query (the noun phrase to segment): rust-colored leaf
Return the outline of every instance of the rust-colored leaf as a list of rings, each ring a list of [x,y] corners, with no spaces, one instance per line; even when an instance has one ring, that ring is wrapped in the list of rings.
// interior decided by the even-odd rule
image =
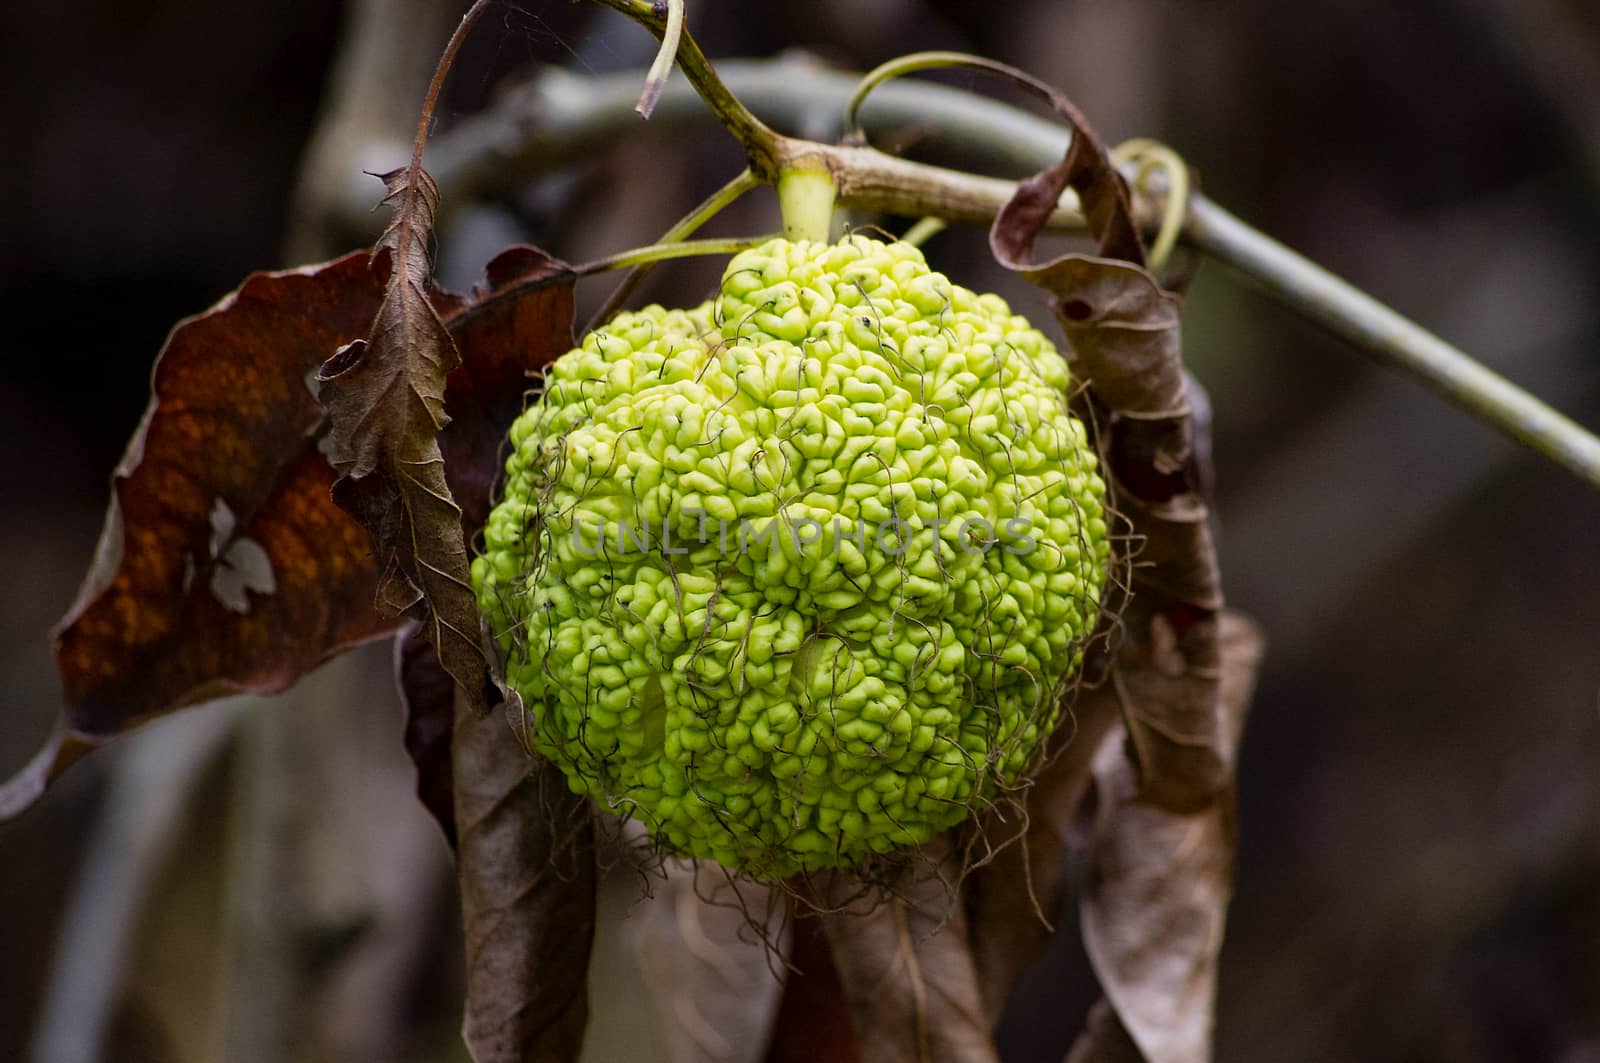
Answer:
[[[595,923],[596,884],[591,813],[586,799],[571,793],[559,769],[545,761],[533,762],[511,732],[510,719],[522,719],[521,703],[479,716],[459,697],[453,751],[456,820],[459,834],[458,869],[465,935],[466,1001],[463,1035],[477,1063],[569,1063],[577,1058],[587,1018],[587,970]]]
[[[1233,792],[1231,786],[1200,811],[1174,811],[1143,799],[1137,765],[1125,753],[1126,733],[1119,727],[1104,739],[1094,760],[1095,790],[1081,909],[1083,940],[1101,985],[1131,1039],[1150,1063],[1206,1063],[1211,1057],[1212,1010],[1216,984],[1216,965],[1231,888],[1235,832]],[[1264,643],[1258,627],[1234,612],[1222,616],[1221,690],[1230,744],[1238,742]]]
[[[876,1063],[941,1063],[981,1063],[998,1060],[968,941],[966,917],[953,886],[959,868],[948,838],[938,838],[923,847],[923,853],[940,868],[940,874],[921,873],[887,900],[861,888],[847,872],[835,872],[826,897],[828,908],[821,917],[852,1021],[861,1058]]]
[[[366,336],[344,345],[319,370],[323,405],[330,417],[329,458],[341,476],[334,488],[335,501],[369,530],[380,570],[379,602],[386,611],[413,616],[475,709],[486,705],[487,672],[459,508],[450,490],[438,436],[450,420],[445,407],[446,378],[461,364],[461,355],[432,302],[428,249],[439,192],[431,177],[416,164],[382,175],[395,216],[374,250],[374,268],[387,273],[382,299]]]
[[[154,367],[150,407],[113,479],[112,498],[97,555],[76,603],[56,633],[56,657],[66,695],[63,719],[45,748],[0,791],[0,820],[21,812],[66,768],[94,746],[155,716],[226,694],[279,692],[330,655],[394,630],[400,621],[373,608],[379,580],[367,534],[329,498],[335,474],[318,448],[323,415],[309,380],[330,353],[368,329],[384,293],[363,252],[323,265],[253,276],[215,307],[176,326]],[[467,535],[485,520],[499,443],[523,401],[528,373],[571,346],[573,275],[565,265],[532,247],[514,247],[497,257],[470,296],[432,293],[465,360],[448,378],[451,421],[439,439],[451,487],[464,502]],[[452,712],[445,697],[431,722],[413,721],[448,737]],[[422,784],[448,795],[449,775]]]
[[[307,379],[330,352],[366,330],[382,293],[360,253],[321,265],[253,276],[213,308],[176,326],[156,361],[146,415],[113,477],[111,503],[94,562],[76,603],[55,633],[55,652],[65,694],[64,719],[48,746],[0,792],[0,818],[22,811],[54,777],[89,748],[154,716],[228,693],[274,693],[340,650],[392,631],[396,623],[371,608],[377,575],[364,532],[328,499],[333,473],[314,445],[322,414]]]
[[[502,447],[511,424],[522,410],[533,381],[530,376],[573,347],[575,274],[564,262],[535,247],[520,244],[504,250],[487,264],[484,277],[466,297],[453,297],[444,309],[446,324],[464,361],[447,379],[446,407],[451,421],[439,437],[450,489],[462,512],[462,523],[469,541],[487,523],[493,487],[503,467]]]

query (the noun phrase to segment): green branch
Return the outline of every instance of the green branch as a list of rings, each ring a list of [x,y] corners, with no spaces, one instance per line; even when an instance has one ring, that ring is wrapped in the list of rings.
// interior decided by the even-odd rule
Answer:
[[[1452,403],[1522,444],[1564,466],[1600,488],[1600,439],[1547,404],[1354,286],[1251,227],[1202,195],[1192,198],[1184,236],[1187,242],[1247,277],[1285,305],[1351,343],[1381,363],[1400,370]]]
[[[1600,438],[1459,350],[1197,194],[1191,196],[1182,242],[1236,269],[1288,306],[1352,343],[1386,366],[1399,368],[1450,402],[1600,487]],[[772,177],[757,164],[803,148],[835,174],[841,206],[966,222],[986,223],[1011,195],[1013,183],[911,162],[858,146],[838,147],[782,138],[744,108],[748,106],[784,128],[838,127],[839,116],[858,87],[859,77],[800,60],[725,61],[713,72],[686,32],[678,55],[688,83],[669,81],[662,93],[651,125],[683,125],[712,119],[693,93],[705,94],[718,119],[746,145],[760,144],[766,159],[751,158],[758,173]],[[633,110],[642,77],[639,73],[586,77],[564,72],[547,73],[436,141],[429,163],[450,204],[507,194],[541,172],[596,152],[639,130]],[[1056,124],[1011,106],[937,84],[895,81],[876,87],[858,116],[867,133],[914,124],[1024,177],[1060,160],[1068,134]],[[1070,194],[1049,222],[1056,229],[1082,228],[1082,219]],[[599,0],[649,24],[651,4],[632,0]],[[1161,203],[1141,195],[1141,223],[1159,226]]]

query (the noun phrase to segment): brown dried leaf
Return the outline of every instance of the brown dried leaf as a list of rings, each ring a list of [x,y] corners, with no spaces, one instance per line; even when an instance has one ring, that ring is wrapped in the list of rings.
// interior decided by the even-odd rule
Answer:
[[[923,852],[940,867],[942,875],[922,874],[892,898],[882,899],[865,890],[846,872],[834,872],[828,895],[828,909],[820,916],[852,1019],[861,1058],[876,1063],[997,1062],[998,1058],[980,991],[967,934],[966,917],[950,883],[959,869],[948,840],[941,838],[924,845]]]
[[[577,1059],[587,1017],[587,965],[594,930],[595,878],[592,829],[587,802],[571,794],[557,769],[530,760],[503,714],[453,713],[455,686],[429,643],[410,637],[400,651],[400,683],[407,705],[407,747],[417,765],[419,794],[458,850],[458,870],[467,943],[467,993],[464,1036],[478,1063],[494,1060]],[[490,261],[484,279],[467,298],[434,295],[464,360],[448,379],[449,423],[437,437],[452,491],[461,504],[465,535],[474,535],[487,519],[503,438],[523,404],[530,373],[572,346],[574,275],[565,264],[532,247],[513,247]]]
[[[1091,767],[1094,754],[1106,734],[1119,723],[1122,706],[1104,687],[1082,691],[1071,710],[1071,720],[1053,735],[1046,761],[1025,796],[1026,828],[1019,840],[1000,849],[992,860],[975,869],[964,884],[974,966],[990,1026],[998,1024],[1012,989],[1024,970],[1041,954],[1055,931],[1051,922],[1060,910],[1067,894],[1067,852],[1080,807],[1092,781]],[[1002,824],[984,826],[988,836],[1005,839],[1017,828]]]
[[[781,892],[737,879],[713,865],[670,859],[665,862],[666,877],[629,916],[623,928],[645,980],[662,1039],[661,1063],[762,1063],[784,985],[779,976],[786,954],[785,897]]]
[[[1091,1006],[1085,1028],[1075,1042],[1066,1059],[1066,1063],[1145,1063],[1144,1058],[1108,1002],[1103,997]]]
[[[329,459],[340,474],[333,498],[370,533],[380,568],[379,603],[385,610],[417,617],[441,662],[478,710],[486,705],[487,666],[470,578],[460,510],[449,489],[438,435],[450,420],[445,411],[446,378],[461,364],[460,353],[432,303],[428,249],[439,192],[431,177],[416,164],[382,175],[395,217],[374,250],[374,267],[388,270],[383,296],[366,337],[344,345],[319,370],[323,405],[330,417]]]
[[[480,717],[459,697],[453,745],[455,813],[459,834],[458,869],[465,936],[466,999],[463,1035],[476,1063],[569,1063],[578,1057],[587,1018],[587,971],[595,924],[596,882],[593,823],[587,799],[571,793],[559,769],[545,760],[531,762],[507,720],[523,716],[520,702]]]
[[[942,52],[937,66],[973,71],[1003,80],[1033,95],[1056,112],[1071,127],[1073,135],[1062,163],[1021,183],[1006,209],[1011,215],[1004,229],[997,218],[990,241],[998,260],[1016,270],[1030,258],[1034,239],[1057,207],[1062,192],[1070,185],[1077,193],[1090,230],[1098,239],[1100,254],[1142,264],[1144,254],[1126,183],[1110,162],[1105,146],[1076,105],[1061,91],[1020,68],[981,56]]]
[[[456,689],[429,643],[409,637],[400,650],[400,680],[407,707],[406,745],[418,767],[418,793],[458,850],[458,869],[467,946],[467,994],[463,1036],[478,1063],[503,1060],[576,1059],[587,1018],[587,969],[594,928],[595,878],[592,829],[587,802],[571,794],[557,768],[530,760],[503,714],[453,713]],[[461,501],[465,534],[473,536],[487,519],[502,440],[524,401],[530,373],[572,346],[574,276],[565,264],[532,247],[515,247],[494,258],[469,298],[436,296],[464,359],[448,379],[451,420],[437,438],[452,489]]]
[[[48,745],[21,774],[0,789],[0,819],[18,813],[88,748],[162,713],[227,694],[279,692],[329,656],[393,630],[395,622],[372,609],[376,572],[365,533],[328,499],[334,475],[314,445],[323,414],[307,380],[330,351],[366,330],[382,294],[361,253],[318,266],[253,276],[213,308],[176,326],[154,365],[150,406],[112,480],[112,498],[95,559],[76,603],[56,631],[55,652],[65,694],[64,719]]]
[[[409,625],[395,640],[395,676],[405,714],[404,746],[417,771],[416,793],[423,806],[434,816],[453,851],[457,843],[451,758],[454,712],[455,681],[443,670],[433,646],[420,636],[414,625]]]
[[[450,488],[462,511],[464,529],[469,540],[484,526],[490,513],[492,489],[503,467],[502,450],[509,427],[523,408],[533,374],[573,347],[575,275],[570,266],[534,246],[518,245],[504,250],[487,264],[484,277],[465,298],[455,298],[444,318],[464,361],[447,379],[446,407],[451,421],[439,437]]]
[[[1125,635],[1114,677],[1128,712],[1127,725],[1137,753],[1143,796],[1177,810],[1203,807],[1231,780],[1233,751],[1227,741],[1218,699],[1217,613],[1223,602],[1208,507],[1200,491],[1204,481],[1194,447],[1188,390],[1179,351],[1178,304],[1144,270],[1118,262],[1080,258],[1057,261],[1048,273],[1079,374],[1088,384],[1090,400],[1108,422],[1105,465],[1119,509],[1136,536],[1138,554],[1131,575],[1131,599],[1122,617]]]
[[[1078,120],[1066,159],[1024,185],[998,215],[991,230],[991,248],[999,261],[1049,291],[1074,357],[1074,371],[1086,384],[1088,413],[1105,426],[1105,467],[1118,508],[1130,523],[1138,544],[1121,657],[1138,667],[1113,674],[1130,714],[1126,722],[1138,756],[1142,796],[1177,810],[1204,808],[1231,780],[1232,750],[1226,741],[1218,696],[1217,613],[1223,602],[1204,489],[1206,483],[1193,442],[1193,423],[1180,347],[1180,303],[1136,263],[1073,254],[1036,264],[1030,258],[1046,203],[1053,204],[1069,181],[1078,192],[1101,247],[1118,245],[1132,218],[1108,157]]]
[[[1077,121],[1067,159],[1023,185],[994,221],[990,243],[997,260],[1049,291],[1075,359],[1075,372],[1087,385],[1082,407],[1103,428],[1105,468],[1114,498],[1138,545],[1121,619],[1124,634],[1112,660],[1109,692],[1121,703],[1123,724],[1103,739],[1095,759],[1095,812],[1081,922],[1090,959],[1122,1027],[1152,1063],[1208,1061],[1216,961],[1231,883],[1233,760],[1260,650],[1260,635],[1247,621],[1221,614],[1223,599],[1209,520],[1205,404],[1182,368],[1179,334],[1180,304],[1143,269],[1137,253],[1118,259],[1070,255],[1034,264],[1031,252],[1046,210],[1069,184],[1077,190],[1103,252],[1112,253],[1132,221],[1109,159]],[[1089,1031],[1074,1058],[1126,1058],[1126,1043],[1108,1019]]]
[[[808,914],[796,919],[791,931],[789,968],[768,1045],[765,1063],[812,1063],[820,1059],[832,1063],[859,1063],[862,1059],[829,945],[818,918]]]
[[[1217,960],[1231,888],[1235,832],[1233,791],[1231,785],[1204,809],[1188,812],[1172,811],[1143,799],[1137,769],[1125,754],[1125,733],[1120,727],[1105,737],[1095,758],[1095,802],[1089,834],[1085,891],[1080,903],[1084,943],[1101,985],[1127,1032],[1150,1063],[1204,1063],[1209,1060]],[[1238,743],[1264,643],[1257,625],[1233,612],[1222,617],[1221,690],[1230,744]]]
[[[441,311],[464,361],[448,378],[447,405],[451,420],[438,437],[451,492],[462,508],[463,532],[469,541],[487,521],[504,439],[514,418],[522,411],[531,372],[542,368],[573,345],[574,275],[569,266],[535,247],[513,246],[495,257],[486,267],[484,279],[465,297],[435,291],[433,302]],[[412,637],[398,650],[397,676],[407,715],[406,746],[418,768],[418,796],[439,822],[452,846],[455,838],[449,746],[454,714],[449,679],[426,641]]]

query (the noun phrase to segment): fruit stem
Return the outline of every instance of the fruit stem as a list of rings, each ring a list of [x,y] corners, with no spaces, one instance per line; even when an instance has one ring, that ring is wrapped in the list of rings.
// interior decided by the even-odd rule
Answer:
[[[947,222],[939,217],[930,215],[922,218],[903,233],[900,238],[900,242],[919,248],[926,240],[944,230],[947,226]]]
[[[649,262],[706,255],[731,255],[760,245],[775,238],[776,234],[768,234],[753,237],[695,240],[648,245],[614,254],[574,267],[573,272],[578,276],[587,276],[612,270],[631,267]]]
[[[830,241],[833,215],[838,192],[836,181],[828,170],[809,167],[780,169],[776,184],[784,227],[784,236],[791,241],[807,240],[826,243]]]
[[[672,244],[686,241],[715,215],[763,182],[747,167],[736,177],[713,194],[673,226],[657,240],[658,245]],[[657,259],[634,266],[598,309],[583,330],[586,334],[607,321],[617,312],[653,269]]]

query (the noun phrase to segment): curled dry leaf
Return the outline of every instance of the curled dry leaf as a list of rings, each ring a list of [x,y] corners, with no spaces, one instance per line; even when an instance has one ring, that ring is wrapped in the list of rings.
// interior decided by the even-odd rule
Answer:
[[[458,833],[458,871],[465,937],[466,995],[463,1035],[476,1063],[567,1063],[578,1058],[587,1017],[587,973],[595,923],[596,891],[593,824],[587,799],[571,793],[559,769],[544,760],[531,764],[525,749],[507,733],[510,719],[520,719],[524,709],[515,700],[503,710],[478,715],[458,696],[453,752],[454,807]]]
[[[958,861],[947,837],[927,842],[923,851],[938,870],[922,869],[892,897],[880,897],[874,890],[864,890],[847,871],[832,872],[821,919],[852,1022],[861,1059],[878,1063],[939,1063],[981,1063],[998,1060],[968,941],[966,918],[953,884],[959,870]]]
[[[328,498],[334,475],[314,444],[323,415],[308,380],[329,352],[366,331],[382,294],[361,253],[325,264],[254,276],[211,309],[174,327],[154,366],[151,403],[112,480],[112,497],[94,562],[75,603],[55,634],[55,656],[64,687],[65,711],[54,737],[25,770],[0,790],[0,819],[19,812],[86,749],[160,714],[226,694],[279,692],[330,655],[392,631],[396,623],[371,607],[377,576],[365,533]]]
[[[1231,888],[1235,836],[1234,797],[1231,785],[1207,807],[1196,811],[1174,811],[1143,799],[1137,769],[1125,753],[1126,733],[1120,726],[1104,739],[1094,761],[1095,802],[1089,829],[1081,920],[1084,943],[1101,985],[1126,1030],[1149,1063],[1205,1063],[1210,1057],[1216,965]],[[1229,742],[1238,742],[1264,643],[1257,625],[1235,613],[1223,614],[1221,686]]]
[[[1131,598],[1122,618],[1125,634],[1113,680],[1122,695],[1145,798],[1178,810],[1203,808],[1231,781],[1233,755],[1219,707],[1218,612],[1223,602],[1207,503],[1200,492],[1204,479],[1195,451],[1189,394],[1179,352],[1178,304],[1145,271],[1122,263],[1081,259],[1060,263],[1051,273],[1067,335],[1089,389],[1090,401],[1109,414],[1106,461],[1118,506],[1133,530],[1139,553],[1131,574]]]
[[[1091,785],[1093,760],[1111,730],[1126,735],[1122,721],[1139,710],[1137,704],[1126,703],[1123,694],[1129,687],[1143,688],[1136,662],[1123,661],[1114,680],[1081,689],[1069,709],[1068,719],[1052,738],[1048,756],[1025,797],[1027,818],[1020,844],[1001,849],[992,861],[978,868],[968,883],[968,911],[972,920],[974,956],[991,1020],[997,1022],[1016,980],[1048,942],[1052,930],[1047,921],[1059,910],[1067,891],[1066,853],[1076,837],[1078,811]],[[1197,455],[1209,452],[1209,404],[1191,377],[1184,384],[1192,411],[1193,446]],[[1108,433],[1113,441],[1124,422],[1114,420]],[[1209,462],[1199,460],[1199,471],[1209,481]],[[1137,657],[1129,643],[1123,644],[1125,656]],[[1119,1027],[1114,1022],[1102,1031],[1104,1037]],[[1092,671],[1105,667],[1104,661],[1085,666]]]
[[[530,760],[509,719],[522,719],[519,702],[483,716],[466,708],[432,644],[410,633],[399,648],[399,680],[407,711],[406,742],[418,770],[418,793],[455,846],[466,941],[467,977],[464,1035],[476,1061],[576,1060],[587,1017],[587,972],[595,919],[595,870],[592,827],[587,801],[571,794],[557,768]],[[487,520],[502,439],[524,402],[530,374],[572,346],[574,275],[565,264],[532,247],[513,247],[491,261],[480,284],[467,296],[432,295],[463,358],[447,380],[450,421],[437,438],[450,490],[462,507],[458,528],[470,538]]]
[[[1232,778],[1235,750],[1260,650],[1259,634],[1246,621],[1222,618],[1223,599],[1207,504],[1203,411],[1182,368],[1179,333],[1180,304],[1142,268],[1142,252],[1126,247],[1132,226],[1125,192],[1101,144],[1074,111],[1057,107],[1074,126],[1073,142],[1062,162],[1021,185],[991,227],[991,248],[999,261],[1048,291],[1086,389],[1081,403],[1104,432],[1104,472],[1138,550],[1120,620],[1123,634],[1110,659],[1107,691],[1120,705],[1121,724],[1102,738],[1093,762],[1095,809],[1082,918],[1086,949],[1120,1025],[1151,1063],[1195,1063],[1209,1059],[1215,967],[1230,888],[1233,853]],[[1069,255],[1035,264],[1032,250],[1043,219],[1069,184],[1078,193],[1103,256]],[[1127,1057],[1117,1026],[1105,1016],[1079,1047],[1111,1059]]]
[[[566,264],[536,248],[516,245],[495,257],[486,267],[484,279],[465,297],[435,291],[433,298],[463,359],[447,380],[446,404],[451,420],[437,437],[451,494],[461,507],[463,533],[470,542],[487,520],[504,437],[523,406],[530,383],[529,375],[572,347],[575,276]],[[454,721],[449,679],[430,643],[412,635],[398,648],[397,676],[406,711],[406,747],[418,769],[418,796],[440,824],[452,846],[455,836],[449,744]]]
[[[779,977],[788,951],[785,897],[778,891],[736,878],[712,865],[669,859],[664,862],[665,878],[628,918],[623,930],[639,963],[663,1039],[662,1063],[762,1063],[784,985]]]
[[[457,837],[451,756],[454,721],[454,681],[442,668],[432,644],[421,637],[414,625],[409,625],[395,639],[395,675],[405,715],[404,746],[417,771],[417,795],[421,803],[436,819],[452,851],[457,847]]]
[[[459,509],[450,491],[438,436],[449,420],[445,407],[446,378],[461,364],[460,354],[432,302],[428,249],[439,192],[431,177],[415,164],[382,175],[395,216],[374,250],[374,267],[387,272],[382,299],[366,336],[342,347],[320,369],[321,397],[331,422],[328,456],[340,476],[333,498],[371,533],[380,572],[379,601],[385,610],[417,619],[446,669],[480,710],[486,703],[487,672]]]
[[[921,67],[959,68],[1003,80],[1030,94],[1054,110],[1071,127],[1073,135],[1062,163],[1019,184],[1017,192],[1006,208],[1010,216],[1003,230],[997,218],[990,241],[998,260],[1013,269],[1025,268],[1034,238],[1057,208],[1063,189],[1069,186],[1076,191],[1090,231],[1096,236],[1101,254],[1143,265],[1144,253],[1125,181],[1111,163],[1103,143],[1076,105],[1061,91],[1020,68],[981,56],[942,52],[925,55],[938,61]]]
[[[1180,304],[1141,267],[1142,251],[1127,246],[1132,224],[1125,188],[1098,139],[1073,109],[1057,107],[1075,129],[1064,161],[1023,183],[994,221],[989,242],[997,260],[1048,291],[1073,353],[1075,374],[1086,383],[1090,414],[1106,427],[1105,466],[1117,505],[1133,528],[1140,550],[1132,575],[1121,656],[1138,659],[1141,667],[1122,678],[1130,737],[1137,751],[1143,797],[1179,809],[1204,807],[1231,779],[1232,753],[1224,736],[1218,694],[1217,614],[1223,599],[1196,453],[1180,347]],[[1068,185],[1077,191],[1102,252],[1128,260],[1070,254],[1040,264],[1032,261],[1033,247],[1044,218]]]
[[[1093,756],[1105,735],[1120,724],[1121,705],[1103,686],[1082,691],[1070,709],[1070,720],[1052,736],[1046,760],[1024,797],[1026,820],[1019,838],[999,849],[990,860],[974,870],[964,886],[974,964],[989,1025],[998,1024],[1009,996],[1022,972],[1041,954],[1055,931],[1054,924],[1068,891],[1067,854],[1078,811],[1090,787]],[[1009,841],[1019,828],[1008,823],[983,827],[988,836]]]

